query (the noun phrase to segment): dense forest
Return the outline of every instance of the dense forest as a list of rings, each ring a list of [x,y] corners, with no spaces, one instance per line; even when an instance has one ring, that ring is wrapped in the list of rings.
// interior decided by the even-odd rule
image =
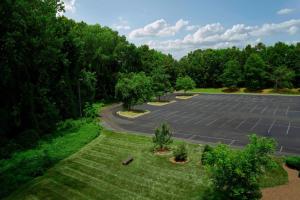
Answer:
[[[146,76],[150,76],[157,70],[162,68],[174,88],[177,77],[189,76],[195,81],[197,87],[246,87],[252,89],[276,87],[300,87],[300,43],[290,45],[279,42],[272,46],[266,46],[261,43],[241,49],[237,48],[196,50],[188,54],[178,61],[171,56],[152,49],[145,45],[138,47],[127,41],[125,36],[121,36],[110,28],[97,25],[89,25],[83,22],[78,22],[56,14],[64,9],[59,0],[2,0],[0,4],[0,28],[3,32],[0,36],[0,90],[1,94],[0,113],[0,158],[8,158],[13,151],[31,147],[42,137],[52,132],[59,121],[70,118],[77,118],[81,116],[82,109],[90,102],[103,99],[115,99],[115,86],[120,75],[124,74],[144,72]]]

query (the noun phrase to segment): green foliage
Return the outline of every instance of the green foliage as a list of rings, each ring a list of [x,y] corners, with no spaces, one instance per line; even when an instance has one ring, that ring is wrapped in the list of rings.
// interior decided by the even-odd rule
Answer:
[[[152,93],[151,83],[151,79],[144,74],[146,73],[129,73],[131,74],[121,75],[116,85],[116,96],[119,100],[123,102],[124,107],[130,110],[134,105],[141,104],[151,99],[153,92]]]
[[[206,165],[207,163],[207,154],[211,153],[213,151],[213,147],[211,147],[211,146],[206,144],[204,147],[203,151],[202,152],[201,161],[202,165]]]
[[[184,76],[186,77],[179,77],[176,81],[176,89],[179,90],[184,90],[185,93],[186,91],[194,89],[196,85],[194,81],[188,76]]]
[[[10,159],[4,160],[0,160],[0,180],[1,184],[0,197],[1,198],[9,194],[13,191],[17,189],[22,185],[38,176],[43,175],[45,171],[59,161],[71,155],[99,135],[99,126],[93,122],[83,122],[79,120],[75,121],[69,120],[64,123],[60,123],[60,129],[52,134],[52,138],[40,141],[39,146],[32,149],[18,152],[13,155]],[[77,126],[78,124],[79,126],[75,131],[73,126]]]
[[[99,115],[100,110],[102,106],[102,104],[96,106],[95,104],[91,104],[87,102],[85,105],[83,112],[84,113],[84,117],[89,120],[93,120],[96,119]]]
[[[166,123],[163,123],[159,126],[161,127],[156,128],[155,132],[155,136],[153,137],[153,141],[155,149],[161,151],[166,150],[168,149],[170,144],[173,142],[172,138],[172,134],[170,128]]]
[[[169,76],[166,72],[162,67],[157,67],[159,68],[155,68],[151,73],[152,88],[154,95],[158,97],[160,101],[160,97],[169,92],[172,90],[171,85],[169,81]]]
[[[182,143],[178,145],[173,152],[174,157],[175,161],[179,162],[186,161],[188,157],[188,151],[186,145],[183,143]]]
[[[245,148],[244,150],[239,151],[230,149],[227,145],[219,145],[210,152],[206,153],[207,165],[208,163],[213,185],[213,199],[230,199],[235,200],[245,199],[253,200],[262,198],[259,185],[259,178],[264,174],[266,169],[274,165],[273,159],[271,158],[271,154],[273,154],[275,149],[275,140],[262,137],[258,137],[254,135],[249,136],[250,142]]]
[[[224,85],[225,86],[229,88],[234,88],[238,87],[238,85],[242,82],[243,78],[243,76],[242,72],[241,67],[238,61],[234,60],[229,60],[225,65],[225,67],[223,73],[220,77]]]
[[[245,86],[250,89],[256,90],[257,89],[262,89],[264,86],[267,79],[266,65],[262,58],[257,54],[251,54],[247,60],[245,64],[245,70],[244,68],[245,74]]]
[[[300,157],[298,156],[288,156],[285,161],[287,166],[293,169],[296,169],[300,171]]]
[[[271,76],[271,79],[274,81],[275,85],[274,87],[276,91],[279,88],[288,88],[292,87],[292,80],[293,80],[295,76],[295,72],[293,70],[289,69],[285,66],[279,66],[278,68],[277,66]]]

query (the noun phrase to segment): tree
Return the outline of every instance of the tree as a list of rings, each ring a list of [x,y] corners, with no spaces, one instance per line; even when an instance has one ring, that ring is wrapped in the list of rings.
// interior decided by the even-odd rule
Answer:
[[[231,88],[236,88],[241,81],[243,80],[242,75],[243,77],[240,65],[238,61],[234,60],[230,60],[225,64],[225,68],[222,75],[220,76],[221,80],[226,87]]]
[[[173,142],[172,138],[172,134],[169,127],[166,123],[162,123],[159,127],[155,129],[155,136],[153,138],[153,142],[155,146],[156,149],[160,151],[163,151],[168,149],[168,145],[172,143]]]
[[[245,86],[250,89],[260,89],[264,87],[267,79],[266,66],[265,62],[262,59],[258,54],[251,54],[247,60],[245,64],[244,70],[245,72],[245,77],[246,83],[245,81]]]
[[[271,79],[274,81],[275,85],[275,90],[278,90],[276,89],[281,88],[288,87],[288,88],[292,86],[292,82],[290,82],[294,79],[295,75],[295,72],[293,70],[289,69],[285,66],[278,66],[280,67],[276,67],[276,68],[273,73],[272,72]]]
[[[162,96],[166,93],[171,91],[171,85],[169,81],[169,75],[165,73],[167,72],[161,67],[158,67],[153,70],[151,74],[152,85],[152,89],[154,93],[158,98],[159,102],[161,97]]]
[[[184,90],[185,94],[186,92],[187,91],[193,89],[194,89],[196,84],[195,83],[189,76],[184,76],[186,77],[179,77],[176,81],[176,89],[179,90]]]
[[[212,199],[225,199],[238,200],[242,199],[249,200],[257,200],[261,198],[261,194],[258,180],[264,173],[267,168],[269,168],[275,164],[271,157],[275,150],[275,140],[262,137],[258,137],[254,135],[249,136],[250,142],[245,148],[244,150],[234,150],[226,145],[219,145],[211,151],[206,152],[205,158],[209,168],[213,184],[213,195]]]
[[[144,74],[146,73],[141,72],[140,73],[136,73],[122,74],[119,79],[117,83],[115,88],[116,92],[116,96],[119,100],[123,102],[124,107],[128,109],[129,110],[131,110],[134,105],[141,104],[151,99],[151,98],[153,94],[151,86],[151,79]]]

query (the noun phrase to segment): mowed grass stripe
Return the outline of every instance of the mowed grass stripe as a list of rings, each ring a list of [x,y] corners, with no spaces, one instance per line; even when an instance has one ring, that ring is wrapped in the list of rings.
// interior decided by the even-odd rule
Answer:
[[[96,188],[100,188],[104,186],[106,186],[108,192],[109,191],[112,193],[109,195],[114,195],[121,199],[125,196],[126,197],[131,197],[139,199],[149,199],[139,194],[133,192],[129,190],[124,189],[117,186],[113,182],[111,185],[111,183],[95,177],[96,174],[90,175],[83,172],[77,169],[73,169],[71,166],[67,166],[62,168],[64,169],[59,171],[68,176],[72,176],[72,177],[82,181],[82,182],[93,185]]]
[[[169,168],[168,168],[164,168],[161,166],[153,166],[153,160],[152,162],[150,157],[149,160],[140,158],[136,158],[133,164],[138,163],[136,162],[143,163],[140,168],[142,168],[149,173],[155,175],[153,174],[158,173],[162,176],[166,176],[170,178],[172,178],[181,182],[188,182],[192,184],[193,183],[198,180],[199,180],[199,175],[202,175],[197,171],[200,171],[200,165],[198,169],[193,169],[198,172],[196,174],[192,173],[189,174],[185,173],[178,173],[178,169],[177,171],[168,169],[173,167],[174,168],[173,164],[170,163],[167,158],[157,158],[159,159],[163,159],[167,162],[169,166]],[[110,166],[112,170],[121,164],[122,158],[121,156],[117,159],[112,160],[104,158],[99,156],[88,154],[83,154],[81,155],[85,155],[80,158],[93,161],[99,163]],[[146,168],[144,165],[147,162],[149,162],[149,166],[148,164]],[[137,169],[132,169],[135,170]]]
[[[159,197],[166,199],[170,199],[171,197],[175,198],[176,196],[172,193],[176,191],[176,190],[171,193],[168,192],[161,189],[162,185],[158,182],[155,182],[151,181],[147,182],[147,180],[137,176],[131,175],[127,176],[123,174],[115,174],[101,170],[91,166],[87,166],[87,165],[82,163],[76,162],[77,165],[68,166],[71,168],[78,171],[94,177],[100,180],[102,180],[106,182],[112,182],[116,185],[114,186],[122,187],[122,188],[135,193],[144,194],[142,195],[151,198],[149,199],[157,198],[157,194],[159,194]],[[148,189],[151,188],[151,190]]]
[[[149,177],[147,173],[141,173],[140,171],[136,171],[133,173],[127,170],[126,171],[121,169],[118,172],[117,170],[113,171],[109,171],[110,168],[104,165],[99,164],[92,161],[90,161],[82,159],[76,159],[78,160],[73,160],[74,163],[81,165],[88,168],[93,172],[97,171],[98,172],[102,173],[105,175],[117,177],[119,179],[123,179],[129,181],[127,182],[132,182],[132,180],[134,180],[134,184],[138,184],[142,185],[147,188],[151,183],[151,185],[155,185],[158,192],[165,193],[165,192],[170,193],[183,193],[187,191],[180,188],[174,188],[173,183],[177,183],[175,182],[171,179],[165,179],[165,177],[161,176],[155,176]],[[169,182],[166,185],[165,182]]]
[[[73,169],[66,168],[68,167],[63,167],[53,172],[55,175],[54,179],[60,183],[79,191],[84,195],[88,197],[87,199],[104,199],[117,200],[121,200],[122,198],[121,196],[117,195],[114,191],[114,187],[110,184],[103,181],[98,180],[97,185],[94,180],[93,182],[93,177],[91,178],[84,176],[83,177],[81,173],[76,172],[75,173]],[[127,196],[127,193],[122,194]]]

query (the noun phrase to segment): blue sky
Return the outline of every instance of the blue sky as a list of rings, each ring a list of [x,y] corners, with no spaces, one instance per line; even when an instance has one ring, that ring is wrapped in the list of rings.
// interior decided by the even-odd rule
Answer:
[[[232,46],[243,47],[248,43],[255,44],[259,42],[263,42],[267,44],[272,44],[278,41],[292,43],[300,41],[300,0],[189,0],[81,0],[64,0],[66,5],[66,16],[77,21],[84,21],[90,24],[98,23],[101,25],[110,27],[127,37],[129,41],[138,45],[147,44],[151,47],[167,53],[171,53],[174,57],[179,58],[191,51],[200,48],[223,48]]]

